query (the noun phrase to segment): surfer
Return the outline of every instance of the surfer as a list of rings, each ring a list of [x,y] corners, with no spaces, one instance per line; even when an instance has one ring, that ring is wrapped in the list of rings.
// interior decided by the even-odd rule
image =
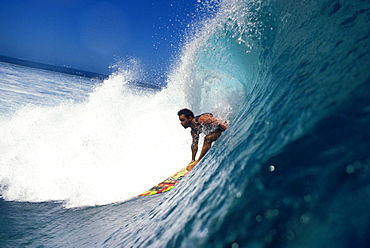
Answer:
[[[178,113],[179,119],[181,124],[185,129],[189,127],[191,128],[191,132],[192,142],[191,147],[192,155],[192,159],[187,168],[188,172],[201,160],[211,147],[211,144],[215,141],[221,136],[222,132],[226,130],[228,126],[227,122],[216,118],[210,113],[206,113],[196,116],[194,114],[191,110],[187,109],[181,109]],[[198,159],[195,159],[198,149],[199,136],[201,132],[205,135],[202,149]]]

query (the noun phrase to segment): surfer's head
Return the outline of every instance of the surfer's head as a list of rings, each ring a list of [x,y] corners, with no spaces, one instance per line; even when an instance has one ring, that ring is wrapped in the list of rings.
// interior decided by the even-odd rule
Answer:
[[[179,118],[180,122],[181,125],[185,128],[191,127],[193,118],[194,118],[194,114],[191,110],[187,109],[181,109],[178,113]]]

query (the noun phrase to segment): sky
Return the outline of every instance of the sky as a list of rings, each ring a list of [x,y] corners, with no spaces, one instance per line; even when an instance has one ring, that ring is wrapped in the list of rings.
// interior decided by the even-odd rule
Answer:
[[[197,12],[200,0],[109,0],[102,1],[98,0],[0,0],[0,55],[24,59],[53,65],[66,66],[77,69],[99,73],[108,74],[112,72],[111,66],[119,61],[137,60],[150,79],[154,81],[161,77],[175,58],[184,41],[185,32],[199,14]]]

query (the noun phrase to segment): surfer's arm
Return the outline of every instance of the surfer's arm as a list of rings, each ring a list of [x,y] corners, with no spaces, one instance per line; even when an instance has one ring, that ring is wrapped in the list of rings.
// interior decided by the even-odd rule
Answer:
[[[228,123],[227,122],[222,120],[218,120],[219,126],[225,131],[228,127]]]
[[[198,150],[199,137],[199,133],[196,133],[198,132],[192,130],[191,132],[192,140],[191,148],[192,154],[192,161],[190,162],[194,162],[195,160],[196,155]]]
[[[221,127],[224,131],[228,128],[228,123],[226,121],[222,120],[220,120],[214,117],[210,114],[205,114],[198,118],[200,119],[197,121],[203,125],[211,125],[216,127],[217,126]]]

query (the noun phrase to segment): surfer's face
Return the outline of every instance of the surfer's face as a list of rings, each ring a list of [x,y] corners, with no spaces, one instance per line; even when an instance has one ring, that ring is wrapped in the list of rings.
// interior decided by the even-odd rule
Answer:
[[[185,117],[185,115],[181,115],[179,116],[180,124],[185,128],[187,128],[191,126],[191,121],[192,123],[191,118],[192,120],[191,116],[190,118]]]

